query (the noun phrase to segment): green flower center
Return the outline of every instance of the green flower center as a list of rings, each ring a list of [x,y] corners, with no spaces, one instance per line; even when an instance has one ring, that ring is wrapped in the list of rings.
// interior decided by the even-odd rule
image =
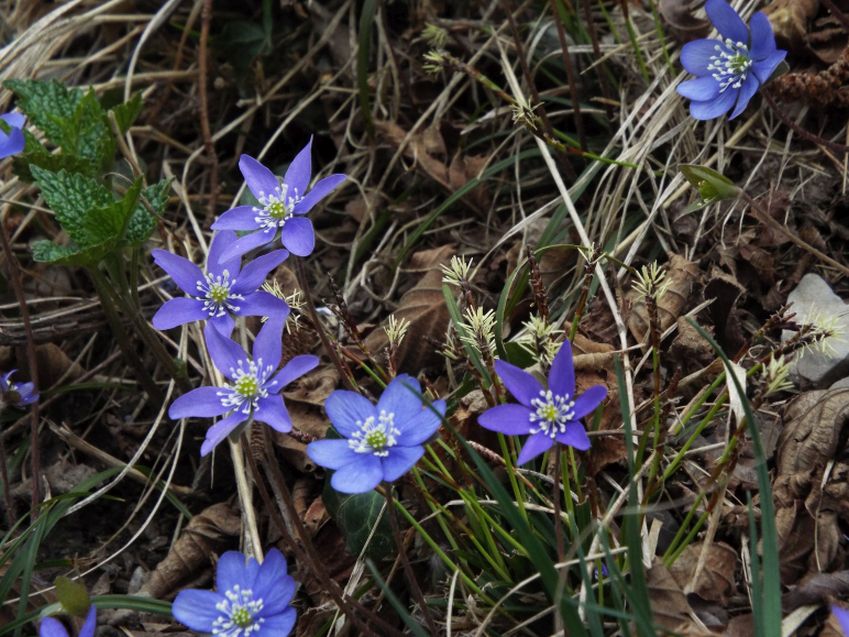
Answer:
[[[357,453],[369,453],[378,457],[385,457],[389,455],[389,450],[397,444],[397,436],[401,433],[394,423],[394,414],[381,410],[377,417],[371,415],[364,421],[356,421],[359,428],[348,441],[349,447]]]
[[[231,621],[237,626],[241,628],[247,628],[253,624],[253,619],[249,610],[244,607],[236,607],[233,611],[231,617]]]
[[[208,298],[214,302],[220,304],[224,303],[229,298],[229,287],[221,284],[213,284],[209,287]]]
[[[730,58],[727,63],[729,70],[735,75],[744,73],[751,64],[750,58],[746,55],[738,53]]]
[[[388,438],[385,432],[381,430],[374,430],[365,435],[365,440],[366,444],[376,451],[382,450],[386,445],[388,441]]]
[[[251,398],[257,395],[259,391],[259,384],[257,378],[252,375],[245,375],[237,380],[234,386],[235,391],[245,398]]]
[[[274,200],[267,205],[266,209],[270,217],[276,220],[284,220],[289,215],[289,211],[284,201],[280,200]]]

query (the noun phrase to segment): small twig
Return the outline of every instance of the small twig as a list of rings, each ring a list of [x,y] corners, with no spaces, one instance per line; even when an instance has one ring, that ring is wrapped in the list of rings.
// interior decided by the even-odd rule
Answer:
[[[575,71],[568,48],[568,43],[561,19],[558,11],[557,0],[551,0],[553,16],[557,29],[558,37],[560,42],[563,60],[569,83],[570,94],[572,102],[575,125],[579,140],[581,150],[587,150],[587,145],[580,105],[580,98]]]
[[[39,384],[35,346],[28,305],[24,294],[20,276],[20,266],[13,252],[6,227],[6,219],[9,208],[8,204],[0,217],[0,236],[7,263],[8,277],[13,289],[20,311],[26,337],[26,353],[31,381],[38,390]],[[30,407],[31,427],[31,447],[30,452],[32,479],[31,506],[31,515],[35,520],[40,502],[40,485],[41,481],[40,448],[38,437],[39,421],[39,404],[36,400]]]
[[[235,440],[228,438],[237,490],[246,527],[245,537],[252,546],[246,546],[246,554],[255,556],[260,563],[263,558],[263,550],[252,500],[252,494],[245,468],[243,450],[240,439]]]
[[[208,205],[208,216],[211,220],[215,215],[219,181],[218,174],[218,160],[215,152],[209,119],[207,86],[208,72],[208,44],[212,13],[212,0],[204,0],[201,17],[201,28],[198,65],[198,88],[199,106],[201,118],[200,122],[205,151],[210,162],[210,195]]]
[[[819,145],[824,146],[837,153],[844,154],[849,153],[849,146],[828,140],[814,134],[800,126],[784,113],[768,90],[762,92],[765,100],[779,119],[801,137],[807,141]]]
[[[423,593],[410,563],[404,540],[402,536],[394,501],[392,484],[384,485],[383,493],[386,500],[390,523],[394,535],[403,569],[407,577],[412,594],[420,607],[429,631],[433,637],[437,637],[438,633]]]

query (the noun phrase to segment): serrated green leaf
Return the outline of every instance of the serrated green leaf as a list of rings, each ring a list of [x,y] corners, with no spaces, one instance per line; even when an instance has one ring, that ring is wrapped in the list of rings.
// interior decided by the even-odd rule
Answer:
[[[72,117],[64,121],[64,139],[59,144],[64,153],[80,156],[90,160],[101,166],[105,167],[113,162],[115,150],[115,143],[108,125],[106,114],[99,102],[93,90],[89,90],[78,103]]]
[[[340,494],[331,488],[328,484],[324,490],[323,497],[328,513],[336,522],[345,538],[347,547],[353,555],[358,556],[364,549],[386,501],[375,491],[353,495]],[[389,523],[387,517],[383,516],[366,550],[366,555],[375,559],[379,559],[391,553],[394,547]]]
[[[128,101],[120,104],[111,109],[111,112],[114,113],[115,119],[122,133],[126,132],[135,121],[140,113],[143,105],[141,93],[135,93]]]
[[[129,220],[125,238],[127,244],[131,246],[140,245],[147,240],[155,227],[156,220],[149,210],[148,206],[158,215],[163,214],[170,186],[170,179],[165,179],[144,189],[134,210]]]
[[[62,84],[54,80],[45,81],[39,80],[8,80],[3,83],[5,87],[13,91],[18,99],[18,105],[34,124],[43,131],[49,140],[55,144],[61,146],[65,135],[65,122],[73,118],[78,104],[83,98],[83,92],[78,89],[68,89]]]
[[[82,261],[79,258],[81,253],[78,247],[74,245],[63,246],[54,243],[48,240],[38,240],[32,244],[31,250],[34,261],[46,263],[53,263],[73,265],[82,265]]]
[[[52,153],[33,135],[28,131],[24,130],[25,142],[24,152],[13,159],[13,171],[18,177],[27,182],[34,182],[34,177],[29,167],[33,165],[55,172],[63,169],[72,172],[78,172],[94,178],[99,172],[99,168],[94,162],[77,156],[60,153]]]
[[[110,192],[98,182],[83,175],[62,170],[54,172],[32,165],[31,170],[45,200],[56,215],[57,219],[73,241],[83,249],[102,243],[106,235],[98,229],[85,221],[91,210],[109,206],[115,201]]]

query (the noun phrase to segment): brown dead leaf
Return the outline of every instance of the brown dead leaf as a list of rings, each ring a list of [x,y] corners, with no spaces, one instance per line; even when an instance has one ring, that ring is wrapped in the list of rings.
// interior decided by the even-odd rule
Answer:
[[[323,406],[326,399],[336,388],[340,379],[337,369],[332,365],[327,364],[319,367],[289,386],[283,393],[288,406],[293,401],[300,402],[319,407]]]
[[[626,446],[623,436],[613,436],[609,435],[594,438],[586,459],[586,472],[588,476],[593,477],[599,473],[606,466],[626,460]]]
[[[432,365],[440,360],[440,355],[429,339],[442,342],[448,325],[449,317],[442,291],[442,273],[439,266],[448,263],[455,250],[451,244],[432,249],[414,253],[410,260],[410,271],[422,273],[417,284],[402,296],[396,309],[393,313],[397,319],[403,318],[410,322],[410,328],[396,355],[396,364],[399,371],[416,374],[422,369]],[[376,356],[388,343],[384,329],[385,323],[373,330],[365,340],[366,347]]]
[[[686,591],[691,587],[693,592],[704,600],[725,604],[729,596],[735,592],[735,574],[737,559],[737,554],[731,546],[722,542],[713,542],[705,548],[704,544],[690,544],[670,568],[670,573],[677,583]],[[706,553],[701,569],[696,573],[704,549]],[[697,580],[692,582],[695,575]]]
[[[833,459],[841,433],[849,421],[849,390],[817,390],[807,392],[798,396],[786,408],[783,415],[784,426],[779,438],[776,458],[778,476],[786,476],[808,471],[815,467],[821,467],[828,461]]]
[[[660,0],[658,7],[659,12],[673,34],[679,41],[686,42],[694,39],[706,37],[710,31],[711,27],[710,23],[707,19],[694,16],[695,11],[703,4],[700,0]]]
[[[782,596],[782,608],[786,614],[801,606],[815,604],[828,604],[831,598],[845,598],[849,593],[849,570],[844,570],[831,573],[816,573],[804,578],[797,586]]]
[[[828,65],[836,63],[849,42],[846,31],[836,18],[830,15],[816,20],[811,31],[808,35],[808,46],[820,61]]]
[[[775,0],[763,10],[769,19],[776,37],[784,44],[798,50],[804,47],[805,37],[808,32],[808,25],[815,17],[819,9],[819,0]]]
[[[205,509],[191,519],[164,559],[158,564],[146,583],[142,588],[142,593],[157,598],[165,597],[179,587],[181,583],[195,575],[197,571],[209,565],[211,556],[227,548],[239,534],[241,529],[241,516],[227,503],[217,503]]]
[[[683,632],[692,624],[690,616],[693,611],[683,591],[670,572],[659,560],[655,561],[647,573],[650,602],[654,621],[656,626],[678,633]]]
[[[697,264],[690,261],[679,255],[672,254],[666,268],[666,279],[669,283],[667,290],[658,303],[658,316],[661,332],[673,324],[682,313],[687,305],[692,303],[692,290],[700,275]],[[627,323],[629,329],[634,337],[644,343],[649,327],[649,319],[647,307],[644,299],[639,299],[638,293],[633,289],[626,295],[631,304],[631,310]]]

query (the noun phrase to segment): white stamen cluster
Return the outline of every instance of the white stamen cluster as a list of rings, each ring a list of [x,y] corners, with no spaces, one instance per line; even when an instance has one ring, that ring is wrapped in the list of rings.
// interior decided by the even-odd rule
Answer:
[[[558,435],[566,432],[567,424],[575,419],[574,407],[575,403],[568,394],[564,396],[555,395],[549,390],[542,390],[538,397],[530,400],[532,409],[530,420],[533,426],[529,432],[533,434],[541,432],[553,439]]]
[[[274,370],[270,365],[263,367],[263,362],[261,357],[255,361],[251,360],[238,360],[238,368],[230,368],[230,373],[233,380],[228,391],[220,391],[216,394],[221,398],[221,404],[226,407],[240,410],[243,414],[249,414],[252,410],[257,408],[257,401],[269,395],[269,389],[275,385],[277,381],[265,382]]]
[[[216,604],[216,609],[222,614],[214,620],[212,630],[213,635],[224,637],[247,637],[253,633],[260,631],[264,618],[257,616],[264,606],[262,598],[254,599],[252,589],[242,589],[237,583],[233,588],[223,593],[226,599]]]
[[[230,279],[229,271],[225,270],[219,276],[208,272],[204,279],[197,282],[196,286],[199,293],[197,298],[203,302],[203,307],[208,313],[211,318],[224,316],[225,314],[238,312],[240,308],[235,302],[244,300],[244,296],[232,293],[231,290],[237,279]]]
[[[747,45],[742,42],[735,42],[730,39],[725,39],[724,44],[717,44],[714,48],[717,53],[709,57],[710,63],[706,66],[707,70],[712,72],[712,76],[719,84],[721,94],[730,86],[735,89],[740,89],[748,74],[753,62]]]
[[[385,457],[389,455],[389,449],[397,443],[397,437],[402,432],[394,426],[394,413],[388,413],[381,409],[377,419],[370,415],[365,421],[357,420],[355,423],[359,428],[348,441],[349,447],[357,453],[370,453],[377,457]]]
[[[286,222],[294,216],[293,210],[296,204],[304,198],[299,195],[297,189],[293,189],[290,195],[287,184],[283,184],[276,187],[273,193],[261,192],[258,200],[263,208],[253,207],[256,214],[255,221],[260,227],[268,231],[283,228]]]

